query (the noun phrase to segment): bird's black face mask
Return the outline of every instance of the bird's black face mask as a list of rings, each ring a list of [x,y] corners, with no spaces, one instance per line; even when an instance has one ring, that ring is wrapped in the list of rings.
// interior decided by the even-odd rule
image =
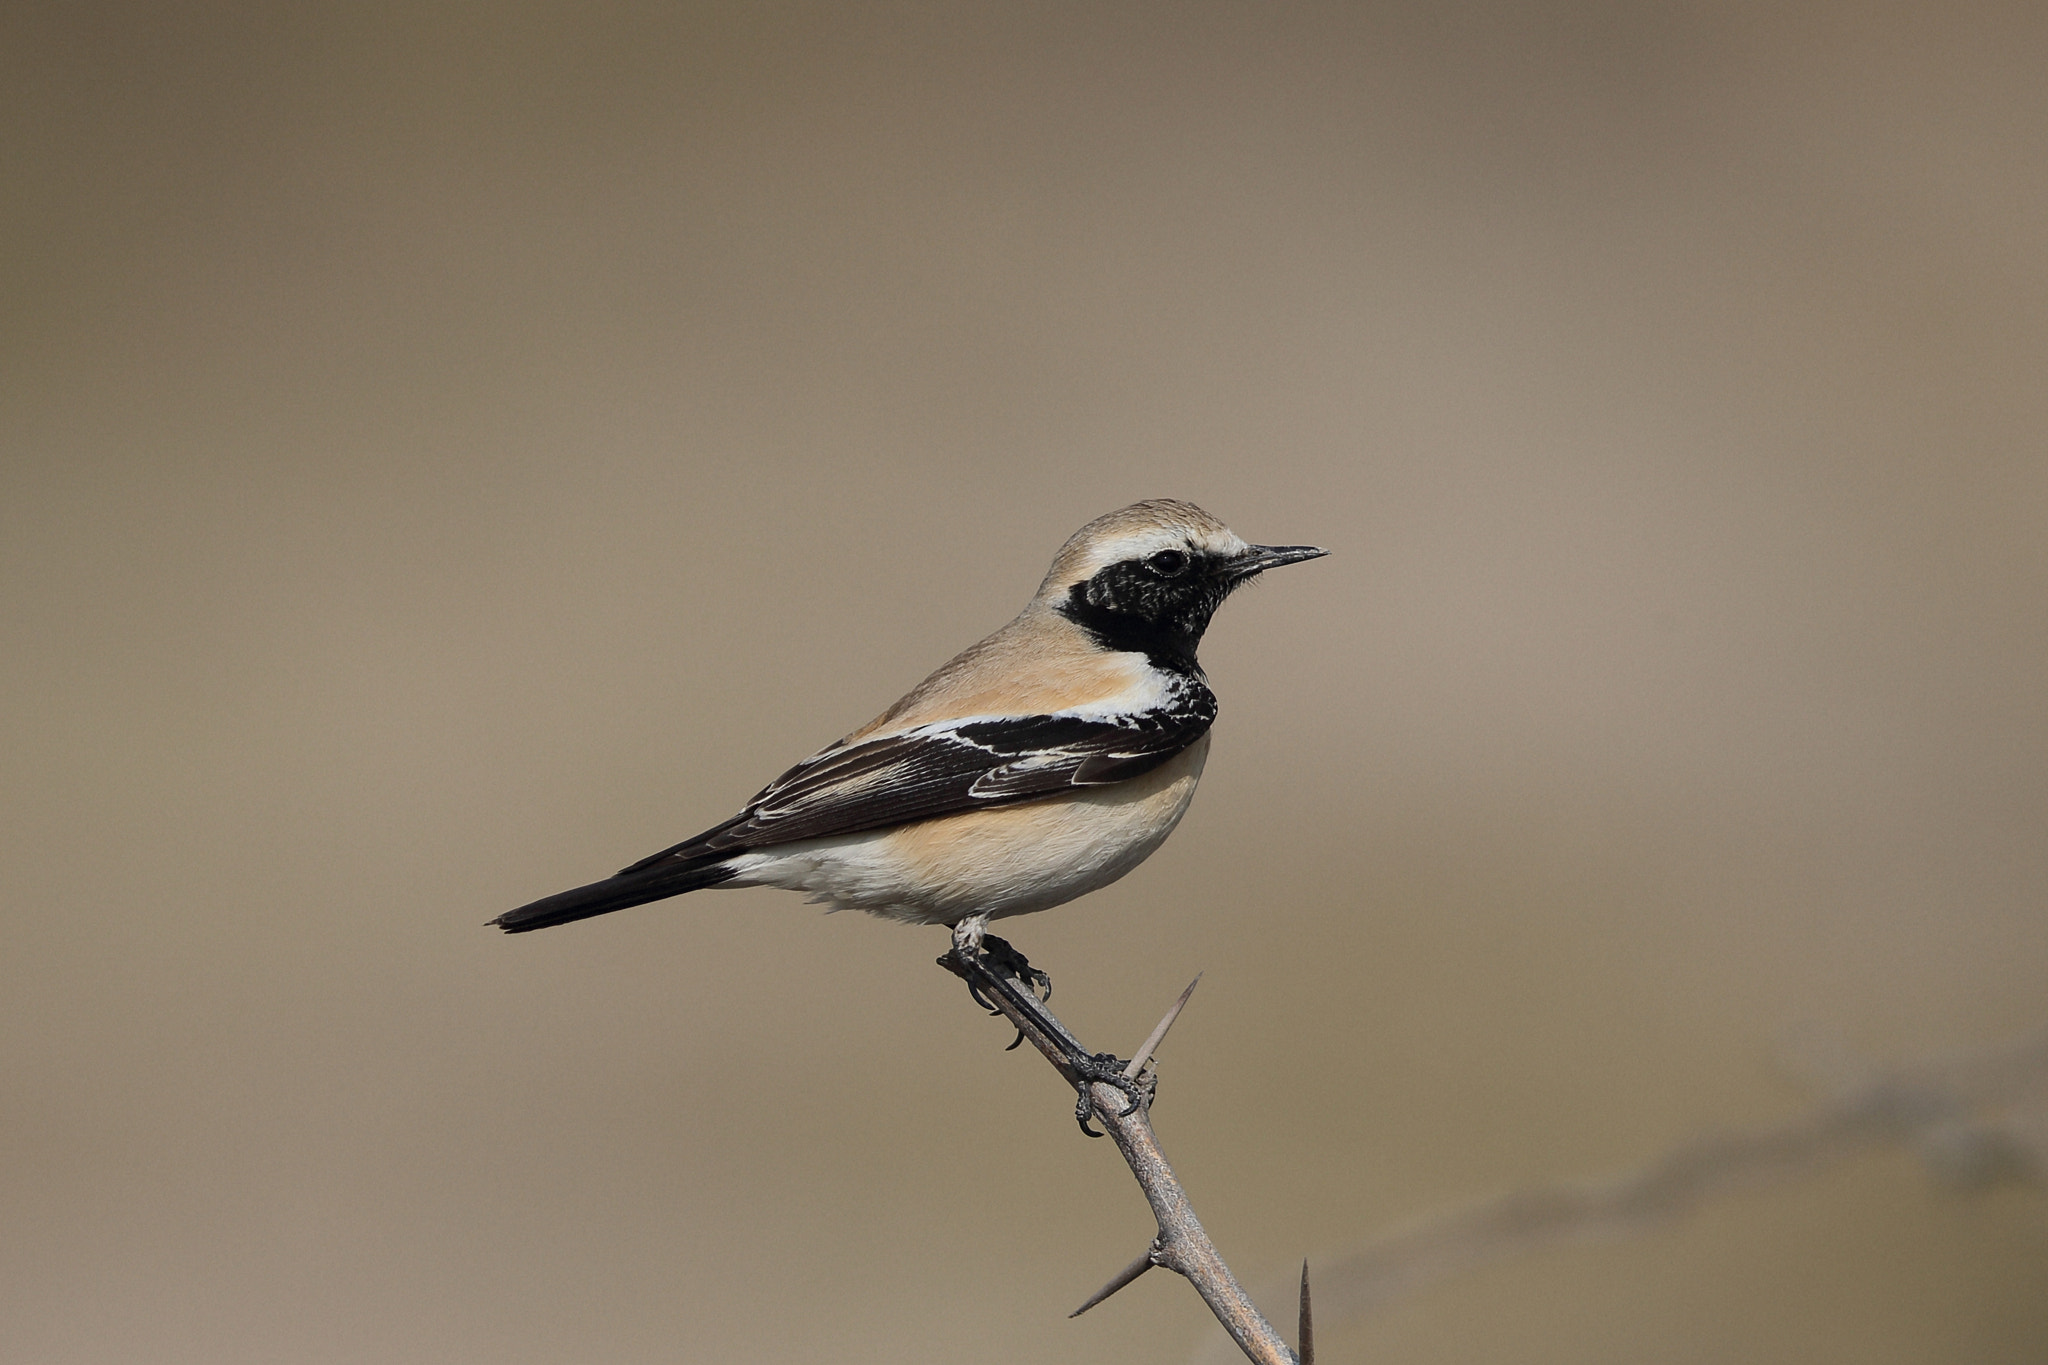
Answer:
[[[1089,579],[1074,584],[1058,609],[1108,649],[1144,653],[1155,666],[1177,672],[1199,671],[1195,653],[1214,613],[1232,591],[1266,569],[1319,556],[1327,552],[1311,546],[1249,546],[1235,556],[1191,548],[1168,548],[1106,566]]]

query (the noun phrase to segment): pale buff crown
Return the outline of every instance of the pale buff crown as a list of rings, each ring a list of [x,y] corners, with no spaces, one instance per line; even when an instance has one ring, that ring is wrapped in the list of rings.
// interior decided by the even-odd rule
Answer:
[[[1174,499],[1149,499],[1100,516],[1077,531],[1058,552],[1036,596],[1042,603],[1065,596],[1073,584],[1084,581],[1111,564],[1148,555],[1169,548],[1231,556],[1242,553],[1248,546],[1222,523],[1194,504]]]

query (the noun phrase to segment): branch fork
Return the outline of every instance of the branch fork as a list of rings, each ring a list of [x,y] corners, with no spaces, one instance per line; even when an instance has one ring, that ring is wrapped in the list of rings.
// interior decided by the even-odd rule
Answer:
[[[1306,1263],[1303,1272],[1300,1326],[1302,1353],[1298,1357],[1245,1293],[1200,1224],[1151,1127],[1149,1113],[1157,1076],[1146,1067],[1201,978],[1191,982],[1129,1062],[1090,1052],[1048,1010],[1020,956],[996,938],[980,943],[960,943],[937,962],[967,983],[974,998],[1006,1018],[1078,1092],[1077,1115],[1086,1133],[1091,1116],[1113,1140],[1146,1195],[1158,1229],[1148,1248],[1069,1316],[1080,1316],[1158,1265],[1187,1278],[1246,1357],[1260,1365],[1313,1365]]]

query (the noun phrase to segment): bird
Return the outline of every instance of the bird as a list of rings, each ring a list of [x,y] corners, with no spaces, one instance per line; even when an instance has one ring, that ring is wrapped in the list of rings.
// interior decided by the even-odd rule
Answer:
[[[805,892],[814,903],[952,929],[955,951],[980,952],[990,921],[1049,909],[1119,880],[1158,848],[1185,814],[1205,765],[1218,706],[1196,654],[1214,612],[1233,591],[1270,569],[1324,556],[1319,546],[1249,544],[1189,501],[1153,498],[1097,517],[1065,541],[1034,597],[1014,620],[947,662],[874,720],[808,757],[771,782],[729,819],[596,882],[530,902],[489,922],[511,934],[560,925],[706,888],[772,886]]]

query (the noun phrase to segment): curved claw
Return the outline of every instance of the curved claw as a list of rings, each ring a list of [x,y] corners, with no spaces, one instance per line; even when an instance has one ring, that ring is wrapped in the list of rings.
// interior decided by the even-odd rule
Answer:
[[[983,964],[996,974],[1016,980],[1041,1002],[1049,1001],[1051,993],[1051,979],[1048,973],[1031,965],[1026,957],[1003,938],[984,934],[971,949],[956,940],[955,953],[978,954]],[[993,1015],[1003,1012],[991,1003],[975,981],[969,977],[967,987],[973,1001]]]
[[[999,1015],[1002,1011],[993,1005],[982,993],[977,983],[970,979],[967,984],[971,999],[991,1015]]]
[[[984,961],[992,970],[1015,979],[1038,997],[1041,1002],[1049,1001],[1051,993],[1051,979],[1048,973],[1031,965],[1025,955],[1005,940],[996,936],[988,935],[983,938],[981,948]]]
[[[1104,1135],[1089,1127],[1089,1120],[1099,1112],[1091,1087],[1098,1082],[1110,1085],[1123,1093],[1127,1102],[1116,1116],[1120,1118],[1130,1115],[1148,1102],[1148,1093],[1141,1083],[1124,1075],[1125,1062],[1109,1053],[1098,1053],[1074,1065],[1078,1074],[1077,1089],[1076,1119],[1083,1133],[1094,1138]]]

